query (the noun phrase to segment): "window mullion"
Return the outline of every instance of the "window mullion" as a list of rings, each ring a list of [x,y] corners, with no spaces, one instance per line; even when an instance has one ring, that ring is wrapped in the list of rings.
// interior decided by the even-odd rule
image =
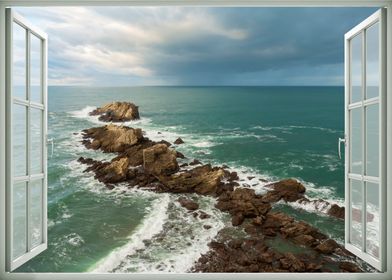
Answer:
[[[366,203],[366,197],[367,191],[366,193],[367,186],[364,177],[366,173],[366,159],[367,161],[366,154],[366,112],[364,104],[366,97],[366,30],[364,30],[362,34],[362,109],[361,107],[362,113],[362,136],[361,134],[362,139],[361,144],[362,142],[362,218],[362,251],[365,252],[366,250],[366,224],[367,216],[366,214],[367,210]]]
[[[28,112],[27,113],[27,160],[27,167],[29,179],[27,183],[27,192],[26,199],[27,197],[26,210],[26,222],[27,224],[26,229],[27,239],[26,237],[27,247],[27,252],[29,252],[31,248],[31,229],[30,231],[31,223],[30,219],[31,197],[30,179],[31,173],[31,165],[30,161],[31,151],[31,128],[30,130],[31,122],[31,116],[30,101],[31,97],[30,78],[30,65],[31,61],[30,48],[30,36],[31,38],[30,30],[27,29],[26,52],[27,61],[26,66],[26,77],[27,99],[29,104],[27,108]]]

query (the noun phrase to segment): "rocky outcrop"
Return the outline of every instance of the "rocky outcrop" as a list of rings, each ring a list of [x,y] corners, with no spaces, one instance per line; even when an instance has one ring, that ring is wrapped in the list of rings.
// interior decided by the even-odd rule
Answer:
[[[122,122],[139,119],[140,118],[138,108],[135,104],[128,102],[113,102],[108,104],[107,104],[102,107],[96,109],[89,113],[92,117],[93,116],[99,115],[99,120],[107,122]]]
[[[88,149],[92,149],[96,150],[99,149],[105,152],[124,152],[128,148],[136,144],[144,139],[141,129],[137,129],[131,128],[124,126],[119,126],[111,124],[101,127],[96,127],[88,129],[83,130],[83,143]]]
[[[174,173],[178,171],[179,167],[177,161],[177,155],[176,151],[170,149],[164,144],[157,144],[143,150],[143,166],[146,172],[153,175],[158,176],[166,176]]]
[[[269,202],[276,202],[282,199],[286,202],[292,202],[304,197],[304,192],[305,194],[306,189],[301,183],[293,179],[287,179],[265,186],[270,190],[264,197],[264,201]]]
[[[199,160],[185,161],[179,166],[177,158],[185,159],[184,155],[170,147],[171,144],[163,140],[158,143],[145,138],[141,130],[123,126],[110,125],[83,130],[83,144],[90,149],[99,149],[105,152],[117,153],[111,161],[98,161],[91,159],[80,158],[79,162],[87,165],[86,171],[94,172],[95,178],[111,189],[118,183],[127,184],[129,188],[138,187],[157,192],[164,192],[214,196],[217,201],[215,208],[230,214],[232,227],[247,235],[241,238],[219,232],[216,240],[210,243],[210,251],[201,257],[194,266],[193,271],[210,272],[296,272],[330,271],[333,267],[334,271],[351,272],[362,271],[359,267],[352,263],[352,255],[340,245],[314,227],[303,221],[298,221],[286,214],[272,210],[273,204],[281,200],[291,203],[312,204],[314,208],[331,216],[339,218],[344,218],[344,208],[323,200],[309,200],[305,195],[306,189],[299,181],[288,179],[273,183],[266,186],[267,193],[259,194],[245,184],[241,184],[237,172],[229,171],[227,166],[218,167],[207,164],[203,165]],[[280,252],[265,242],[276,239],[310,250],[312,254],[302,254],[294,252]],[[190,214],[199,219],[208,219],[211,215],[199,210],[199,204],[185,196],[177,199],[181,206],[189,210]],[[348,261],[339,265],[330,257],[333,253]],[[209,230],[212,226],[204,224],[202,230]],[[179,138],[173,143],[177,145],[184,141]],[[361,216],[359,212],[352,217]],[[367,219],[373,219],[368,214]]]

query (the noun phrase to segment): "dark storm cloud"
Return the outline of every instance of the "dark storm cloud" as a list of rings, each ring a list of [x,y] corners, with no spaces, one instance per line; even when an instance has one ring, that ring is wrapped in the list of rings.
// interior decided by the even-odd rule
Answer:
[[[343,83],[343,37],[345,33],[376,10],[369,8],[208,8],[172,7],[150,8],[105,7],[101,8],[26,8],[19,11],[49,33],[50,84],[142,85],[231,85],[295,84],[300,85],[335,85]]]

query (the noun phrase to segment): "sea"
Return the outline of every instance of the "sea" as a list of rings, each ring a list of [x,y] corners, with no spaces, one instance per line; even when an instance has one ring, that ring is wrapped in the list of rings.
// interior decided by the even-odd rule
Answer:
[[[320,198],[344,206],[344,159],[339,159],[337,152],[337,140],[344,135],[344,88],[340,86],[328,86],[194,87],[190,86],[162,87],[59,87],[51,86],[48,90],[48,136],[54,139],[53,154],[50,145],[48,151],[48,249],[19,268],[17,272],[188,272],[198,258],[208,250],[208,243],[215,238],[218,231],[231,224],[228,215],[214,208],[215,198],[188,195],[199,203],[202,210],[211,215],[210,219],[200,220],[195,218],[178,204],[178,194],[161,194],[135,189],[129,189],[122,184],[109,191],[103,184],[94,179],[93,174],[82,172],[87,167],[76,161],[80,156],[109,161],[114,155],[86,149],[81,143],[83,129],[103,125],[97,118],[88,115],[93,109],[113,101],[129,101],[139,106],[140,120],[127,122],[123,125],[144,129],[147,138],[154,140],[164,139],[172,143],[180,136],[185,143],[175,147],[190,160],[195,159],[215,165],[226,165],[240,175],[240,183],[262,192],[266,183],[287,178],[295,178],[305,184],[307,196],[312,199]],[[276,208],[311,224],[327,235],[344,244],[344,221],[332,218],[308,205],[278,203]],[[202,227],[207,224],[212,227],[208,230]]]

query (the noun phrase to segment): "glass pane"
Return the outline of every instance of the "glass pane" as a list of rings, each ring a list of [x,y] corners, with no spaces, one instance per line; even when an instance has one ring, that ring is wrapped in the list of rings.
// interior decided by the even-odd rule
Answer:
[[[378,177],[379,175],[379,105],[377,104],[366,107],[366,175]]]
[[[358,34],[358,35],[351,39],[351,69],[350,73],[351,85],[351,103],[357,102],[362,100],[362,33]]]
[[[379,193],[379,185],[377,184],[367,182],[366,184],[367,188],[366,192],[367,202],[366,206],[367,208],[367,215],[366,234],[367,238],[366,247],[366,252],[377,258],[379,257],[379,250],[380,230]]]
[[[31,63],[30,68],[30,99],[35,102],[42,103],[41,86],[41,40],[37,37],[35,35],[31,34],[31,39],[30,52],[30,59]]]
[[[13,238],[12,251],[12,258],[13,260],[27,252],[26,247],[26,204],[26,183],[25,182],[21,183],[14,184],[13,189],[13,196],[12,207],[13,211],[12,216],[13,229],[12,234]]]
[[[13,139],[13,159],[14,167],[13,165],[14,171],[13,169],[14,176],[19,176],[26,175],[27,173],[26,155],[27,151],[27,107],[19,105],[13,105]]]
[[[30,130],[31,136],[31,152],[30,156],[31,168],[31,174],[43,173],[42,162],[42,136],[43,138],[42,131],[42,110],[31,108],[30,120],[31,124]]]
[[[19,25],[13,22],[13,63],[12,67],[13,67],[12,71],[13,77],[13,96],[23,99],[27,99],[26,94],[26,30]]]
[[[351,243],[361,249],[362,249],[362,223],[363,225],[362,216],[362,203],[363,205],[362,199],[363,195],[362,194],[362,181],[350,180],[351,188],[351,226],[350,239]]]
[[[42,243],[42,200],[43,180],[35,180],[30,183],[30,192],[32,204],[31,203],[30,216],[31,236],[32,248],[36,247]]]
[[[378,97],[379,93],[380,72],[379,47],[379,23],[376,23],[366,31],[366,47],[367,45],[366,54],[366,98]]]
[[[362,108],[356,108],[350,111],[351,133],[351,144],[350,165],[350,173],[362,174]]]

